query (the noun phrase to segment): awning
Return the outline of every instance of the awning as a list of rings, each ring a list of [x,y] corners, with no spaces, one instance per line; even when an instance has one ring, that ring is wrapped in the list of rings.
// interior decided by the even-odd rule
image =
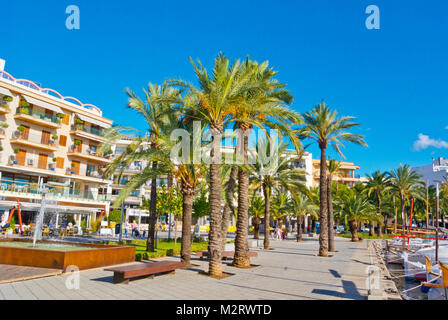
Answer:
[[[10,90],[9,90],[5,88],[0,87],[0,94],[1,94],[13,97],[13,96]]]
[[[30,97],[25,95],[22,95],[25,100],[29,103],[55,112],[58,113],[63,113],[62,109],[56,106]]]
[[[111,127],[111,125],[100,121],[89,118],[79,114],[76,114],[77,117],[83,121],[93,124],[97,125],[98,126],[106,129]]]

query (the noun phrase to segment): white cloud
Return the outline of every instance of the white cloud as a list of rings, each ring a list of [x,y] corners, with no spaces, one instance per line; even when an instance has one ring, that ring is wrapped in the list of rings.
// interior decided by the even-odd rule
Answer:
[[[428,136],[421,133],[418,136],[418,140],[415,141],[413,145],[414,149],[414,150],[418,151],[421,150],[426,149],[429,147],[434,147],[440,149],[448,149],[448,142],[445,141],[440,139],[438,140],[433,139]]]

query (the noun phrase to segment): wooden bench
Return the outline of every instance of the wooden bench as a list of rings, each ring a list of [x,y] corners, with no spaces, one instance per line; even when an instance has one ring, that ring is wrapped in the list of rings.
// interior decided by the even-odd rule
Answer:
[[[182,268],[185,266],[183,262],[165,261],[151,261],[147,262],[141,262],[136,264],[107,268],[103,271],[110,271],[114,272],[114,283],[128,283],[131,278],[151,275],[153,279],[155,274],[164,273],[174,273],[176,269]]]
[[[222,259],[225,260],[228,258],[233,258],[235,253],[234,251],[223,251],[222,254]],[[209,254],[208,251],[197,251],[196,254],[202,261],[204,257],[208,257]],[[249,251],[249,257],[257,257],[258,255],[258,253],[253,251]]]

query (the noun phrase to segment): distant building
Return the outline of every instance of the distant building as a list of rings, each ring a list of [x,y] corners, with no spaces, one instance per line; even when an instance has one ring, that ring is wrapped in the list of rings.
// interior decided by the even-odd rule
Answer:
[[[360,169],[360,166],[355,164],[351,162],[341,162],[341,165],[337,172],[333,176],[333,181],[352,187],[356,184],[361,182],[365,182],[365,179],[359,176],[360,175],[355,175],[355,170]],[[320,160],[312,159],[312,172],[313,176],[312,187],[318,187],[320,182]]]
[[[432,159],[432,164],[424,166],[415,167],[411,169],[414,172],[416,172],[423,176],[420,179],[426,183],[427,179],[429,184],[435,186],[437,182],[442,181],[446,179],[446,171],[448,168],[448,159],[441,157],[436,159]]]

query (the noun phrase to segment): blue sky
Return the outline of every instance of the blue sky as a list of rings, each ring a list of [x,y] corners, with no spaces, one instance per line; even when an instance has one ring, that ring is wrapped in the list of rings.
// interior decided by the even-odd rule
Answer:
[[[194,75],[188,57],[199,58],[209,69],[220,50],[232,59],[247,57],[260,61],[268,60],[279,73],[278,79],[287,84],[295,98],[293,108],[299,112],[307,111],[324,98],[327,104],[337,109],[341,115],[356,115],[362,126],[355,131],[366,136],[368,148],[347,145],[344,153],[348,160],[360,165],[359,175],[377,170],[389,170],[404,162],[413,166],[429,164],[432,157],[447,156],[448,140],[448,35],[448,4],[445,0],[409,1],[350,0],[332,1],[195,1],[143,1],[131,0],[124,2],[97,0],[23,1],[2,1],[0,27],[2,38],[0,57],[6,60],[6,71],[17,77],[26,78],[102,108],[105,116],[119,123],[144,129],[144,123],[130,110],[125,109],[126,97],[123,92],[127,86],[140,94],[148,82],[159,83],[168,78],[180,77],[194,82]],[[369,30],[365,27],[366,7],[372,3],[380,8],[380,30]],[[72,3],[80,8],[80,30],[67,30],[65,8]],[[420,133],[421,149],[417,151],[413,147]],[[310,150],[316,159],[320,155],[314,145]]]

